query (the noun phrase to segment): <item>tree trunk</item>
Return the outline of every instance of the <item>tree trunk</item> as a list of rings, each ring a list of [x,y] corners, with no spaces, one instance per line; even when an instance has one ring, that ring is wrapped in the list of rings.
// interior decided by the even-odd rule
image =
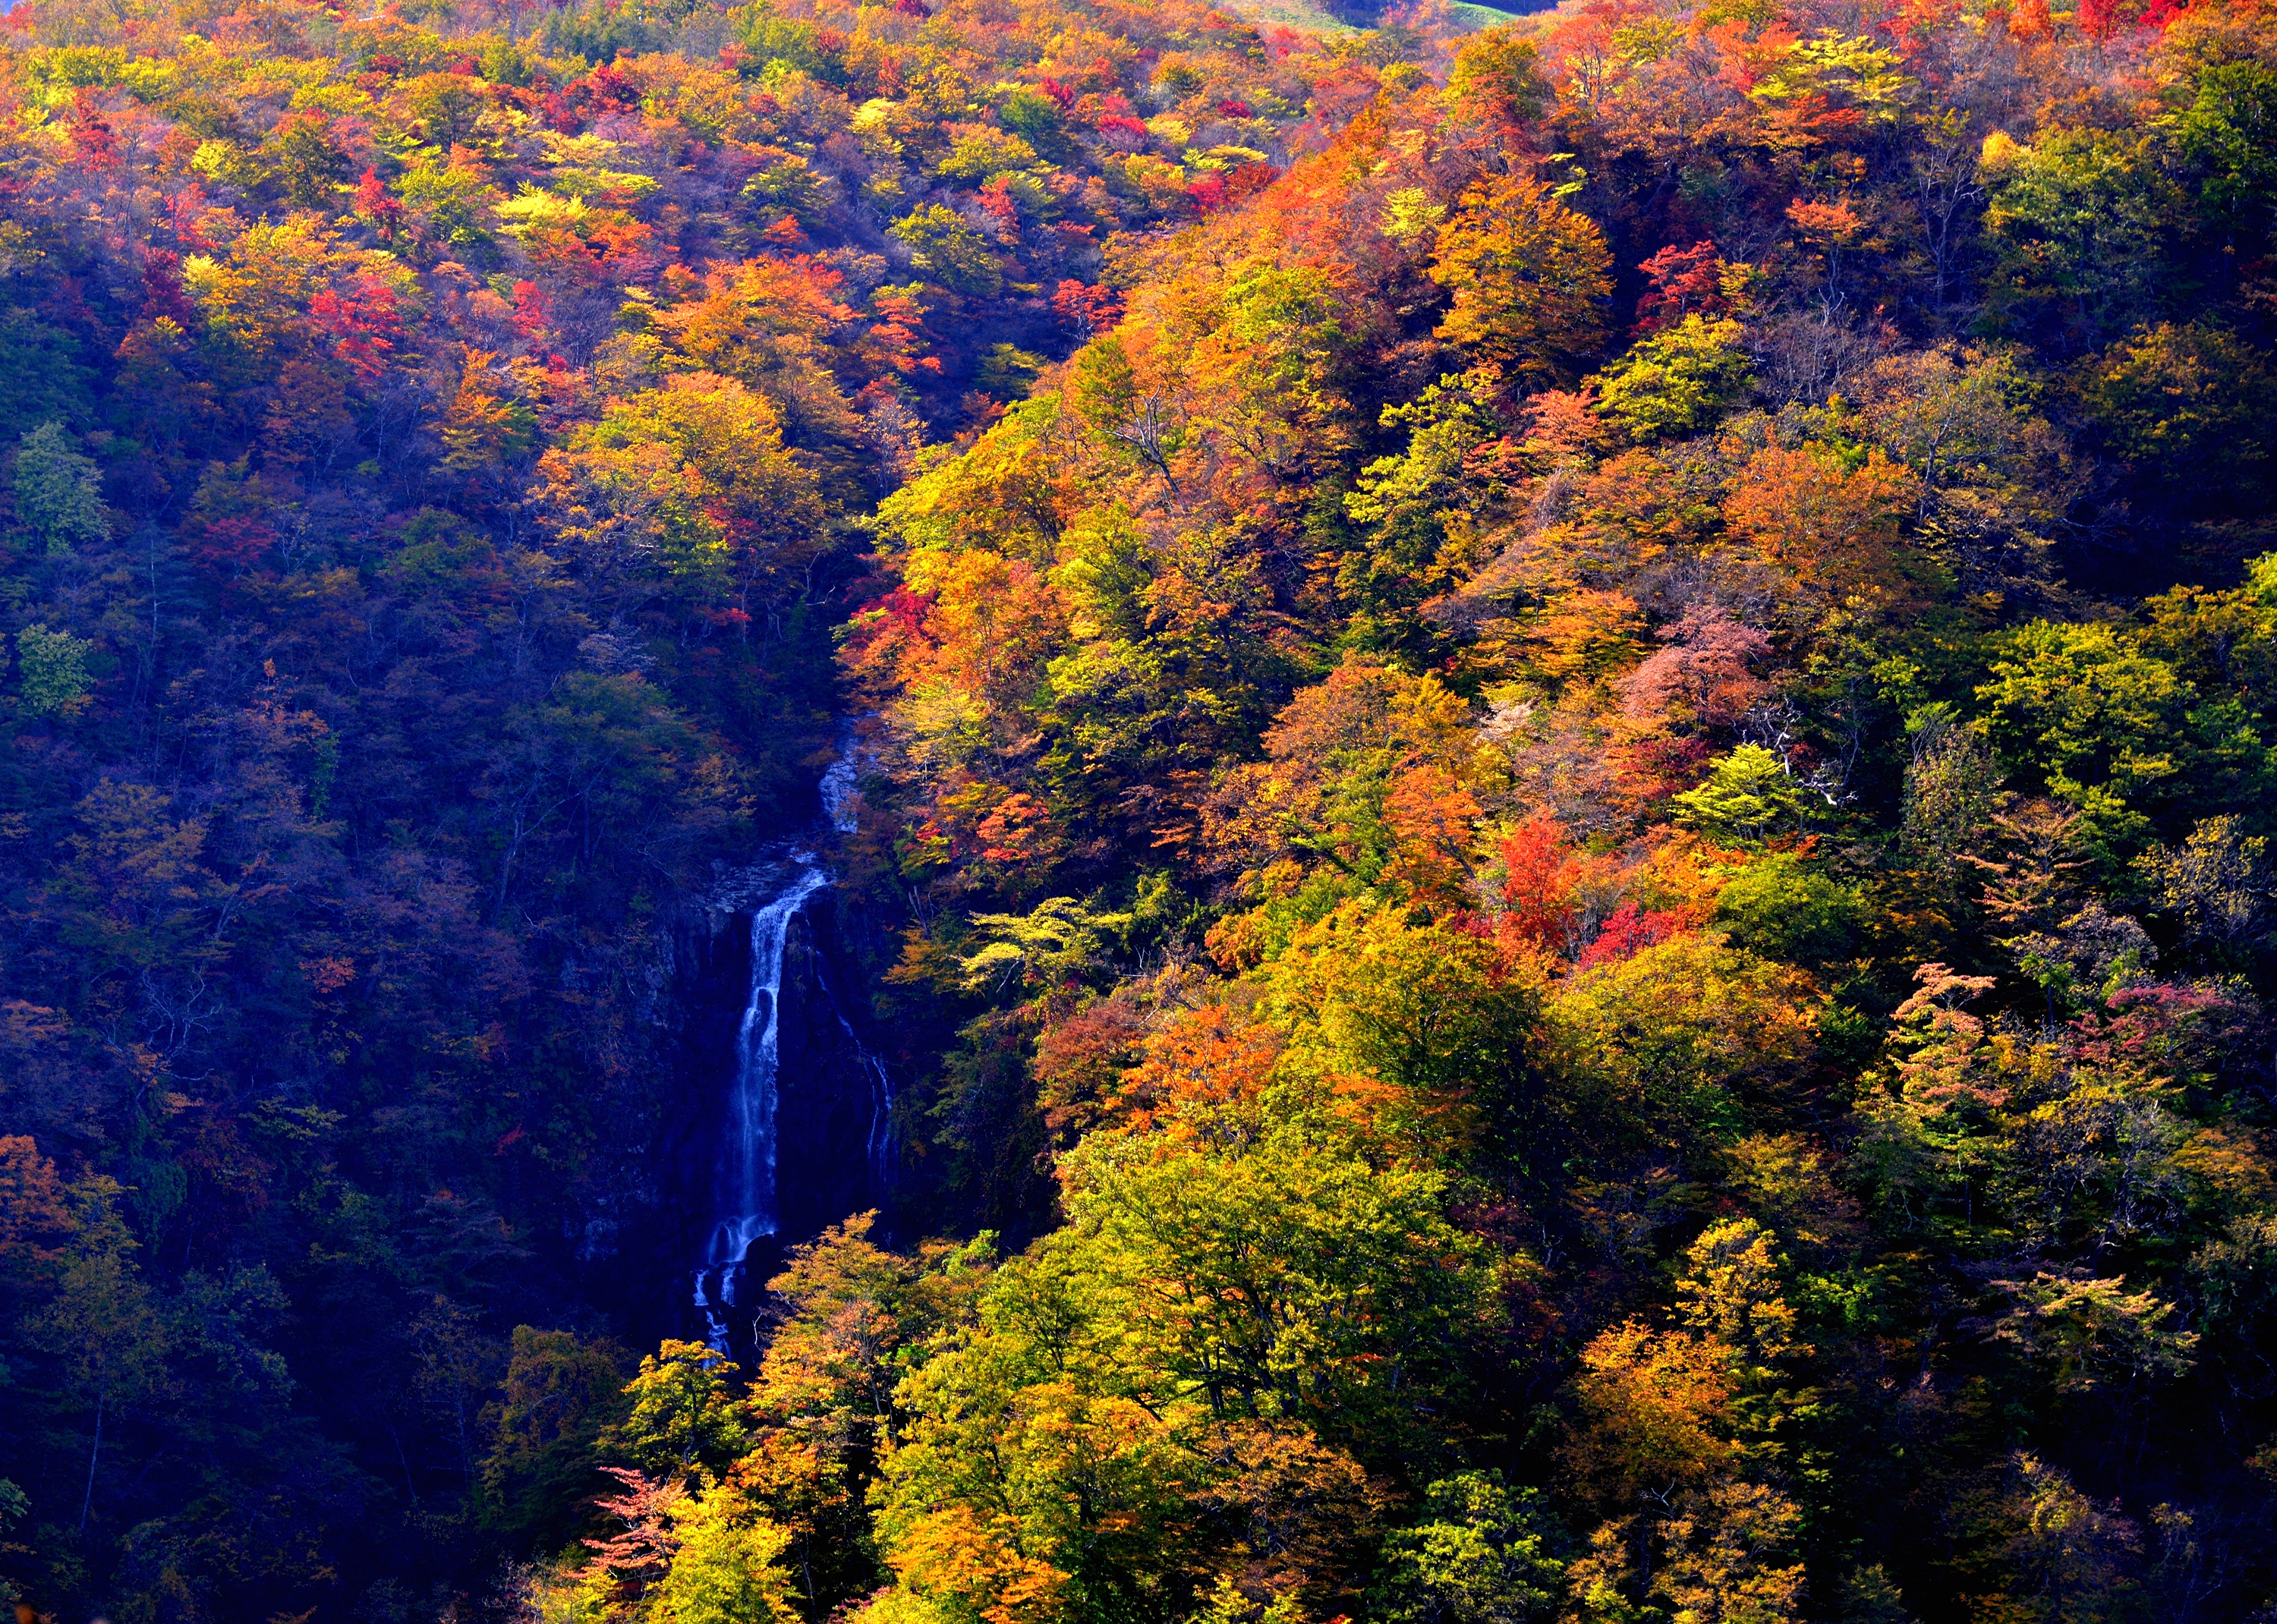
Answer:
[[[78,1531],[83,1535],[90,1510],[93,1487],[95,1478],[101,1445],[106,1392],[99,1391],[95,1420],[95,1429],[88,1476]]]

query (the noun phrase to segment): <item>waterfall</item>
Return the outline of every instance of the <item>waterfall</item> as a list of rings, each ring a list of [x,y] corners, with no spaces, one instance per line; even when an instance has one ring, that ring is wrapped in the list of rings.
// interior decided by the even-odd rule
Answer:
[[[727,1130],[720,1157],[714,1225],[694,1282],[694,1305],[704,1314],[712,1344],[725,1352],[727,1328],[720,1309],[735,1306],[743,1260],[754,1241],[776,1232],[776,1117],[779,1076],[781,994],[789,922],[812,894],[828,883],[828,877],[810,854],[795,850],[796,875],[788,886],[750,916],[750,994],[740,1024],[734,1080],[727,1103]],[[707,1288],[707,1278],[717,1285],[717,1301]]]
[[[833,883],[829,873],[814,853],[793,847],[787,861],[743,870],[723,895],[738,910],[750,906],[750,981],[738,1033],[712,1195],[714,1222],[693,1277],[692,1303],[706,1327],[706,1341],[723,1354],[729,1348],[726,1310],[741,1305],[746,1257],[755,1242],[778,1233],[777,1170],[781,1043],[781,1011],[790,923],[816,892]],[[870,1119],[864,1151],[866,1189],[879,1202],[893,1183],[892,1083],[883,1062],[865,1047],[819,960],[811,968],[815,986],[831,1006],[844,1041],[841,1065],[848,1056],[869,1093]],[[817,791],[829,831],[844,835],[858,828],[857,747],[849,736],[841,754],[820,778]]]

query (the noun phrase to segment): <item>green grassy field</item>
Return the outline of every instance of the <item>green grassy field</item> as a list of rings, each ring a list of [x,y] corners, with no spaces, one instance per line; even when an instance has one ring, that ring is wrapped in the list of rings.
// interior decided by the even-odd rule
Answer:
[[[1303,0],[1252,0],[1239,9],[1263,25],[1279,25],[1318,34],[1331,34],[1352,31],[1353,26]]]
[[[1451,8],[1457,18],[1475,29],[1483,29],[1515,20],[1522,16],[1555,8],[1554,4],[1513,10],[1468,3],[1468,0],[1458,0]]]
[[[1329,35],[1351,30],[1356,26],[1336,18],[1306,0],[1251,0],[1240,9],[1260,23],[1283,26]],[[1535,5],[1520,4],[1515,8],[1503,8],[1458,0],[1450,8],[1457,19],[1474,32],[1555,10],[1556,0]]]

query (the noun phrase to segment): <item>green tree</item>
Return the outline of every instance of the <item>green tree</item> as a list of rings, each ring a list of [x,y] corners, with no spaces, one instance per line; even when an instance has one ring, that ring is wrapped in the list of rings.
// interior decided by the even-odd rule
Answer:
[[[1262,1013],[1289,1034],[1287,1066],[1334,1087],[1363,1080],[1382,1095],[1373,1104],[1377,1128],[1405,1142],[1420,1159],[1457,1160],[1479,1131],[1490,1124],[1508,1134],[1516,1126],[1494,1121],[1521,1090],[1532,1058],[1540,991],[1525,975],[1508,973],[1489,945],[1458,926],[1410,924],[1397,907],[1372,909],[1355,900],[1299,935],[1254,977],[1263,990]]]
[[[2186,717],[2195,693],[2166,663],[2144,653],[2136,635],[2104,623],[2063,624],[2037,619],[2006,636],[1977,696],[1988,702],[1987,732],[2007,762],[2041,777],[2052,794],[2080,808],[2101,829],[2114,838],[2141,829],[2141,815],[2128,810],[2128,799],[2174,775],[2182,762]]]
[[[1444,375],[1411,403],[1384,409],[1384,426],[1406,425],[1410,431],[1405,452],[1377,459],[1366,466],[1344,499],[1344,515],[1367,529],[1360,544],[1346,549],[1337,572],[1337,589],[1353,611],[1352,643],[1404,646],[1403,651],[1420,655],[1439,632],[1416,612],[1420,604],[1461,581],[1478,565],[1487,512],[1496,492],[1481,488],[1469,474],[1469,459],[1481,446],[1494,441],[1503,426],[1494,404],[1498,378],[1491,368],[1479,368],[1462,375]]]
[[[660,574],[691,613],[709,617],[724,593],[745,626],[778,621],[832,540],[830,516],[813,474],[785,447],[781,414],[766,397],[718,374],[695,373],[613,402],[598,421],[542,459],[543,498],[567,550],[585,567],[628,588]]]
[[[56,419],[81,423],[89,420],[95,374],[80,361],[78,344],[69,331],[15,304],[0,302],[0,425],[12,426]]]
[[[262,155],[292,204],[299,209],[321,209],[330,206],[351,170],[350,159],[334,138],[330,121],[321,111],[307,110],[285,113],[263,147]]]
[[[1463,42],[1449,80],[1449,88],[1457,97],[1477,100],[1512,121],[1532,119],[1554,98],[1541,70],[1539,47],[1519,37],[1518,27],[1505,24],[1474,34]]]
[[[1739,346],[1740,325],[1729,318],[1711,321],[1689,314],[1680,323],[1641,340],[1600,373],[1599,410],[1641,442],[1672,435],[1687,435],[1704,430],[1740,393],[1752,364]]]
[[[1487,1261],[1446,1219],[1447,1179],[1434,1171],[1372,1165],[1357,1143],[1320,1115],[1305,1111],[1267,1124],[1253,1143],[1178,1151],[1135,1141],[1085,1141],[1066,1165],[1070,1227],[1044,1244],[1039,1263],[1054,1276],[1084,1282],[1093,1312],[1126,1344],[1129,1357],[1161,1400],[1200,1398],[1214,1415],[1298,1419],[1368,1457],[1395,1450],[1460,1378],[1462,1349],[1477,1331]]]
[[[1177,482],[1171,461],[1185,444],[1189,432],[1181,405],[1172,391],[1146,387],[1120,338],[1110,332],[1093,340],[1074,357],[1070,368],[1073,401],[1084,422],[1099,439],[1152,469],[1175,488]]]
[[[11,1558],[27,1549],[7,1537],[30,1513],[32,1504],[19,1485],[5,1478],[0,1478],[0,1551],[6,1551]],[[0,1574],[0,1605],[12,1605],[23,1600],[23,1590],[4,1574]]]
[[[1748,93],[1758,101],[1775,105],[1823,96],[1836,98],[1877,124],[1889,125],[1900,118],[1915,83],[1900,70],[1904,59],[1900,53],[1862,36],[1846,36],[1832,29],[1821,29],[1816,37],[1790,44],[1777,65],[1757,80]]]
[[[1177,1439],[1171,1412],[1133,1398],[1154,1383],[1153,1373],[1116,1356],[1112,1325],[1088,1312],[1081,1278],[1036,1256],[996,1272],[978,1305],[978,1323],[946,1331],[902,1384],[896,1397],[907,1417],[901,1445],[885,1460],[883,1481],[873,1492],[877,1532],[897,1581],[895,1594],[919,1617],[1035,1621],[1125,1616],[1180,1591],[1197,1556],[1195,1517],[1187,1502],[1199,1478],[1199,1462]]]
[[[484,1516],[521,1543],[541,1548],[559,1548],[583,1521],[601,1461],[600,1436],[623,1409],[626,1352],[611,1342],[582,1340],[573,1333],[521,1325],[514,1328],[509,1362],[499,1400],[482,1417],[492,1441],[481,1466]]]
[[[2096,360],[2081,393],[2113,452],[2128,461],[2146,482],[2164,486],[2172,498],[2190,505],[2219,504],[2241,490],[2255,489],[2266,476],[2272,427],[2272,373],[2264,356],[2235,337],[2204,324],[2163,323],[2136,331]]]
[[[1369,1616],[1383,1624],[1526,1624],[1550,1615],[1561,1591],[1565,1564],[1557,1559],[1556,1528],[1538,1490],[1507,1488],[1498,1472],[1473,1472],[1431,1483],[1417,1522],[1386,1537],[1369,1600]]]
[[[1991,747],[1980,727],[1958,722],[1951,707],[1941,703],[1921,707],[1907,721],[1910,755],[1907,769],[1900,840],[1904,852],[1928,872],[1933,884],[1950,896],[1959,883],[1962,856],[1979,842],[2000,803],[2000,773]]]
[[[1576,1144],[1588,1145],[1593,1156],[1615,1156],[1615,1146],[1653,1145],[1703,1166],[1745,1132],[1754,1113],[1787,1100],[1816,1057],[1820,994],[1803,974],[1701,936],[1681,935],[1576,975],[1548,1004],[1544,1040],[1557,1081],[1553,1119],[1560,1130],[1542,1156],[1562,1175],[1569,1173]]]
[[[994,299],[1003,287],[1002,266],[979,233],[955,209],[937,202],[912,211],[892,224],[889,233],[910,251],[911,263],[926,279],[955,293],[975,299]]]
[[[672,1507],[673,1530],[679,1543],[664,1575],[644,1594],[642,1617],[651,1624],[796,1624],[800,1616],[790,1602],[790,1576],[780,1560],[790,1539],[787,1532],[757,1514],[739,1492],[723,1486]]]
[[[974,380],[980,391],[1000,400],[1015,400],[1025,397],[1033,381],[1047,363],[1043,357],[1021,350],[1010,344],[993,345],[984,358]]]
[[[475,135],[476,124],[484,108],[479,82],[462,73],[436,72],[420,75],[407,85],[407,109],[418,121],[424,143],[447,152],[452,146],[469,141]]]
[[[88,688],[88,658],[95,646],[92,641],[34,623],[19,631],[17,639],[22,712],[28,716],[72,715],[81,706]]]
[[[2188,292],[2174,258],[2175,239],[2189,212],[2164,145],[2148,135],[2125,131],[2057,128],[2027,148],[1998,137],[1988,149],[1987,174],[1992,184],[1985,224],[1998,259],[1990,284],[1988,318],[1999,330],[2044,337],[2060,350],[2092,349],[2145,315],[2172,308]]]
[[[1810,807],[1808,793],[1773,752],[1760,745],[1746,744],[1715,760],[1707,778],[1699,786],[1672,798],[1680,823],[1719,841],[1757,846],[1773,835],[1798,828]]]
[[[929,1243],[916,1258],[885,1250],[869,1239],[875,1214],[861,1214],[792,1251],[782,1272],[766,1284],[779,1319],[750,1394],[757,1441],[735,1470],[738,1485],[790,1538],[784,1553],[811,1613],[818,1617],[875,1587],[882,1573],[864,1500],[906,1418],[895,1390],[930,1339],[965,1323],[987,1279],[991,1247],[985,1238],[961,1248]]]
[[[2181,925],[2184,945],[2209,943],[2225,946],[2243,946],[2259,941],[2273,891],[2266,838],[2244,836],[2240,818],[2226,815],[2197,822],[2180,849],[2160,847],[2137,856],[2133,866],[2151,889],[2152,905],[2172,914]]]
[[[737,1370],[724,1355],[702,1344],[666,1339],[656,1355],[643,1356],[637,1372],[623,1390],[630,1403],[626,1415],[600,1435],[603,1451],[654,1476],[697,1481],[718,1478],[742,1451],[749,1438],[748,1410],[729,1385]]]
[[[95,463],[74,448],[71,437],[59,423],[50,422],[21,436],[11,481],[18,519],[41,539],[48,554],[66,554],[78,546],[105,539],[110,534],[110,516],[102,498],[101,480]]]
[[[2199,76],[2191,103],[2174,123],[2178,148],[2198,178],[2202,205],[2210,218],[2230,231],[2244,232],[2267,229],[2277,209],[2277,71],[2265,62],[2250,59],[2210,64]]]
[[[1732,878],[1717,897],[1714,923],[1728,931],[1734,945],[1757,953],[1809,966],[1849,957],[1870,925],[1872,913],[1859,894],[1792,854],[1776,853],[1757,859]]]
[[[1049,96],[1023,85],[1002,90],[997,103],[998,117],[1004,128],[1024,139],[1034,150],[1057,163],[1064,163],[1073,151],[1065,132],[1064,118],[1058,102]]]

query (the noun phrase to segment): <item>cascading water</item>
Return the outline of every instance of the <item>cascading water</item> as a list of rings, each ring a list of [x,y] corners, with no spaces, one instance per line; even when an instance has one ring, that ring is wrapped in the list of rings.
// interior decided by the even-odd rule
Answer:
[[[833,882],[815,854],[794,847],[784,862],[749,873],[765,885],[743,894],[764,899],[750,911],[750,987],[738,1032],[713,1187],[713,1221],[693,1279],[693,1305],[704,1322],[706,1340],[716,1351],[728,1352],[727,1310],[740,1305],[746,1259],[755,1243],[780,1231],[777,1187],[785,969],[792,923],[812,896]],[[853,1069],[860,1073],[869,1096],[870,1119],[864,1151],[866,1188],[874,1199],[889,1188],[892,1172],[891,1083],[884,1065],[864,1046],[836,994],[826,983],[818,958],[808,973],[832,1008]],[[856,753],[850,743],[817,785],[826,820],[837,832],[856,829]]]
[[[750,994],[739,1028],[734,1075],[715,1190],[715,1222],[695,1279],[694,1305],[704,1315],[711,1344],[725,1352],[727,1332],[721,1309],[735,1306],[742,1264],[753,1242],[777,1231],[775,1117],[779,1102],[781,983],[790,922],[811,895],[828,883],[828,877],[808,853],[793,851],[795,871],[785,889],[750,916]]]
[[[826,820],[840,833],[851,833],[858,828],[856,747],[850,741],[819,781],[818,792]]]

